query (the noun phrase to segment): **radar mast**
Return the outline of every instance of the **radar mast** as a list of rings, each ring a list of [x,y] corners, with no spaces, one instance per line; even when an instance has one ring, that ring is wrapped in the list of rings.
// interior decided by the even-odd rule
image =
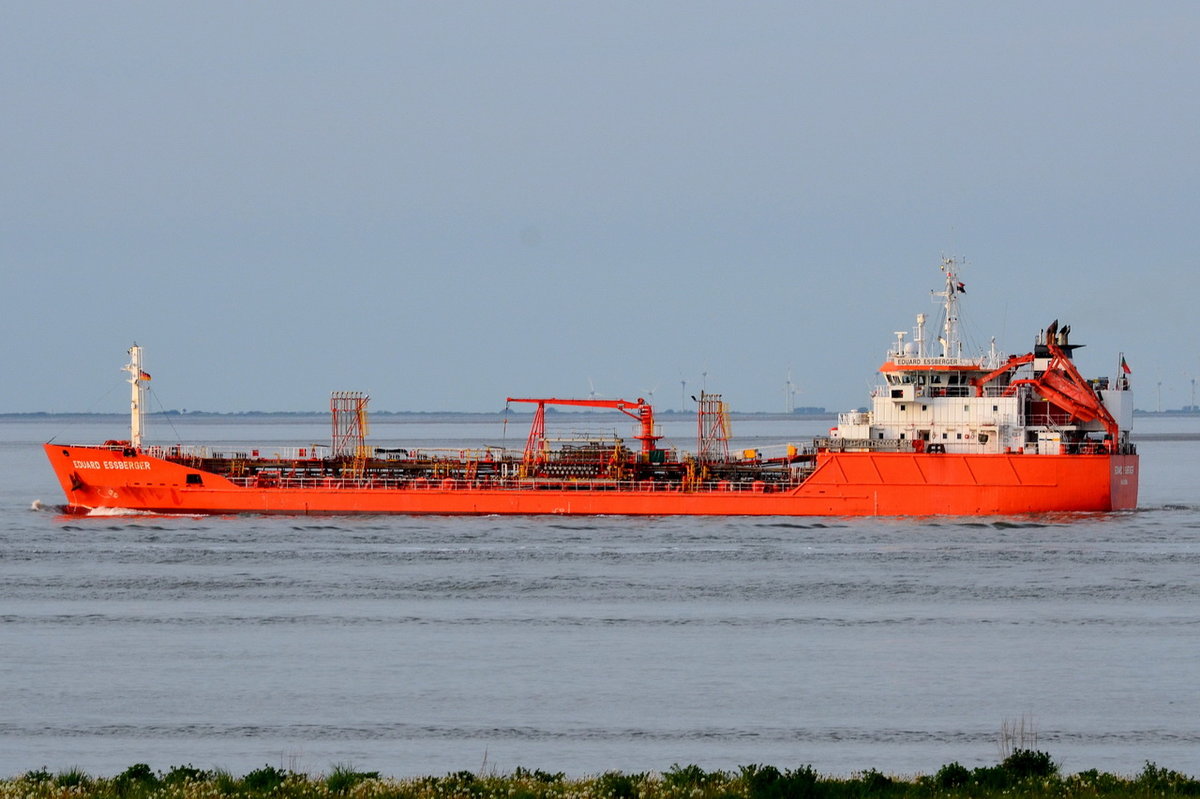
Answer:
[[[141,447],[143,431],[144,382],[150,380],[150,375],[142,369],[142,348],[135,343],[128,351],[130,362],[123,369],[130,373],[131,395],[131,411],[130,446],[136,449]]]
[[[943,257],[940,267],[945,275],[945,288],[941,291],[931,292],[932,296],[943,300],[943,316],[942,335],[937,338],[942,347],[942,358],[962,358],[962,343],[959,330],[958,293],[965,293],[965,284],[960,280],[957,272],[960,261],[952,257]]]

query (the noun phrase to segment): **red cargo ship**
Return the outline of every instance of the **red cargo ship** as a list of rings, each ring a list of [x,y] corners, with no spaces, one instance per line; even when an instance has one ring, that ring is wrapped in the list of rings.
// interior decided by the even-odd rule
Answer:
[[[911,341],[900,331],[880,371],[884,381],[872,392],[871,410],[841,414],[830,435],[802,444],[784,444],[777,455],[765,457],[757,449],[730,454],[728,410],[717,394],[700,394],[696,452],[661,447],[652,407],[643,400],[508,398],[535,406],[532,428],[522,451],[492,448],[446,452],[373,447],[366,443],[366,396],[345,391],[333,394],[331,444],[264,457],[255,452],[219,452],[203,446],[142,444],[142,409],[145,379],[139,346],[130,349],[131,439],[95,445],[45,444],[45,450],[64,490],[69,512],[116,509],[193,514],[266,513],[303,514],[542,514],[852,516],[997,515],[1070,511],[1116,511],[1136,508],[1139,464],[1129,433],[1133,407],[1127,367],[1122,357],[1116,378],[1083,379],[1073,362],[1069,328],[1055,322],[1039,333],[1032,353],[1005,357],[995,351],[965,358],[959,335],[959,296],[965,289],[950,259],[943,261],[942,317],[935,343],[927,342],[925,314],[919,314]],[[553,440],[546,435],[545,409],[548,404],[614,409],[636,420],[635,449],[616,436]]]

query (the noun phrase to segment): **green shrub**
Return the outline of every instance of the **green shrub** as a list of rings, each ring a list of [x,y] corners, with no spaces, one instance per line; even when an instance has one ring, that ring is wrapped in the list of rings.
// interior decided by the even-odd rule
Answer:
[[[559,783],[563,781],[565,774],[564,772],[549,773],[538,769],[531,771],[519,766],[513,772],[513,778],[520,780],[529,780],[549,784]]]
[[[798,769],[781,772],[774,766],[752,764],[740,767],[741,777],[749,799],[811,799],[817,795],[817,776],[810,765]]]
[[[971,772],[956,761],[942,767],[935,776],[934,781],[937,787],[944,790],[959,788],[970,782]]]
[[[277,769],[269,765],[247,773],[242,779],[242,786],[250,791],[259,792],[270,792],[282,785],[287,775],[283,770]]]
[[[213,772],[197,769],[189,764],[172,767],[161,779],[163,785],[180,785],[192,782],[203,782],[212,780],[215,776]]]
[[[879,794],[888,792],[895,784],[894,780],[890,777],[874,769],[872,769],[862,774],[858,781],[863,785],[863,794]]]
[[[684,789],[701,788],[713,781],[714,777],[725,776],[720,772],[707,773],[700,766],[693,764],[681,767],[677,762],[663,776],[663,784],[668,787]]]
[[[1004,790],[1010,787],[1013,781],[1012,774],[1001,765],[987,767],[978,767],[972,771],[970,785],[986,790]]]
[[[781,788],[782,775],[776,767],[769,765],[750,764],[740,767],[740,776],[746,788],[746,792],[749,799],[780,799],[783,795]]]
[[[1160,794],[1188,796],[1200,796],[1200,782],[1181,773],[1158,766],[1152,762],[1147,761],[1142,772],[1136,780],[1136,784],[1149,792]]]
[[[139,794],[145,794],[157,788],[159,781],[149,765],[144,763],[140,763],[132,765],[113,779],[113,789],[118,797],[127,797]]]
[[[1055,775],[1058,771],[1058,767],[1046,752],[1023,749],[1017,749],[1002,761],[1001,766],[1012,775],[1015,780],[1024,780],[1032,777],[1043,778]]]
[[[1070,792],[1077,795],[1082,793],[1098,795],[1104,795],[1118,793],[1129,793],[1131,784],[1130,780],[1108,773],[1100,772],[1094,768],[1068,777],[1065,781]]]
[[[21,779],[30,784],[40,784],[49,782],[54,778],[45,766],[38,770],[31,770],[26,772]]]
[[[613,799],[636,799],[639,795],[639,789],[646,778],[646,774],[627,775],[617,771],[610,771],[599,776],[594,783],[596,794]]]

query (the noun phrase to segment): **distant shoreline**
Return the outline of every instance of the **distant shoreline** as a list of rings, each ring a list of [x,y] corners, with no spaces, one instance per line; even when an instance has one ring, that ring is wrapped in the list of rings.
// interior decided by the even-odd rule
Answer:
[[[148,419],[260,420],[283,419],[294,420],[329,419],[329,411],[256,411],[227,412],[209,411],[172,411],[145,414]],[[492,411],[400,411],[370,410],[371,418],[396,418],[426,421],[441,419],[460,421],[488,421],[510,417],[532,417],[532,411],[511,409]],[[128,413],[102,412],[36,412],[0,412],[0,421],[51,420],[68,420],[93,419],[99,421],[128,418]],[[730,411],[730,419],[838,421],[838,412],[788,413],[764,411]],[[1176,410],[1166,411],[1152,411],[1134,410],[1134,418],[1158,418],[1179,419],[1200,418],[1200,412]],[[621,412],[602,410],[564,410],[550,407],[545,410],[548,415],[578,416],[619,416]],[[674,420],[695,418],[695,412],[667,409],[655,412],[656,418]]]
[[[147,414],[147,421],[176,423],[203,422],[219,422],[229,424],[310,423],[327,424],[329,419],[329,411],[268,411],[222,412],[191,411]],[[376,424],[417,424],[422,423],[491,424],[501,422],[508,418],[524,422],[533,416],[531,412],[510,410],[490,412],[418,411],[371,411],[370,418]],[[0,423],[85,422],[128,424],[128,413],[77,413],[25,412],[21,413],[0,413]],[[730,412],[731,421],[819,422],[836,423],[837,413],[792,414],[761,412]],[[1146,432],[1135,429],[1131,431],[1134,442],[1175,441],[1200,441],[1200,431],[1162,432]],[[561,418],[588,418],[603,419],[622,418],[617,411],[563,411],[547,407],[546,413]],[[1200,418],[1200,413],[1170,412],[1135,412],[1135,418]],[[659,421],[694,421],[695,413],[668,410],[655,414]]]
[[[329,418],[329,411],[266,411],[220,412],[197,411],[145,414],[148,420],[173,420],[263,421],[280,420],[298,421],[319,420],[325,423]],[[428,411],[382,411],[370,410],[369,415],[372,420],[391,419],[406,421],[450,421],[469,422],[499,421],[505,418],[531,418],[532,411],[517,410],[484,412]],[[128,419],[128,413],[27,412],[15,413],[0,413],[0,421],[23,421],[86,420],[104,421]],[[730,412],[731,420],[837,421],[837,413],[794,414],[763,412]],[[619,411],[581,411],[546,408],[547,416],[621,417]],[[675,421],[682,420],[695,421],[694,411],[665,410],[654,413],[657,419]]]

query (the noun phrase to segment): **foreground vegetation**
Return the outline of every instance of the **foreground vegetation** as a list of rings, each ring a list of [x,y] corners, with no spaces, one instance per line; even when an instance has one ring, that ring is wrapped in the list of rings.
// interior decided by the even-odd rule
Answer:
[[[809,766],[781,771],[774,766],[748,765],[733,771],[706,771],[696,765],[674,766],[663,774],[628,774],[613,772],[577,779],[554,773],[519,768],[510,775],[459,773],[438,777],[395,779],[339,766],[326,775],[310,776],[265,766],[238,778],[224,771],[206,771],[183,765],[157,774],[146,764],[136,764],[113,778],[92,777],[76,769],[53,774],[43,768],[0,783],[0,799],[343,799],[928,799],[950,797],[1010,799],[1022,797],[1110,797],[1114,799],[1186,796],[1200,798],[1200,780],[1148,763],[1137,776],[1118,776],[1093,770],[1064,776],[1046,752],[1018,749],[996,766],[969,769],[957,763],[948,764],[933,775],[901,780],[872,770],[847,778],[820,776]]]

